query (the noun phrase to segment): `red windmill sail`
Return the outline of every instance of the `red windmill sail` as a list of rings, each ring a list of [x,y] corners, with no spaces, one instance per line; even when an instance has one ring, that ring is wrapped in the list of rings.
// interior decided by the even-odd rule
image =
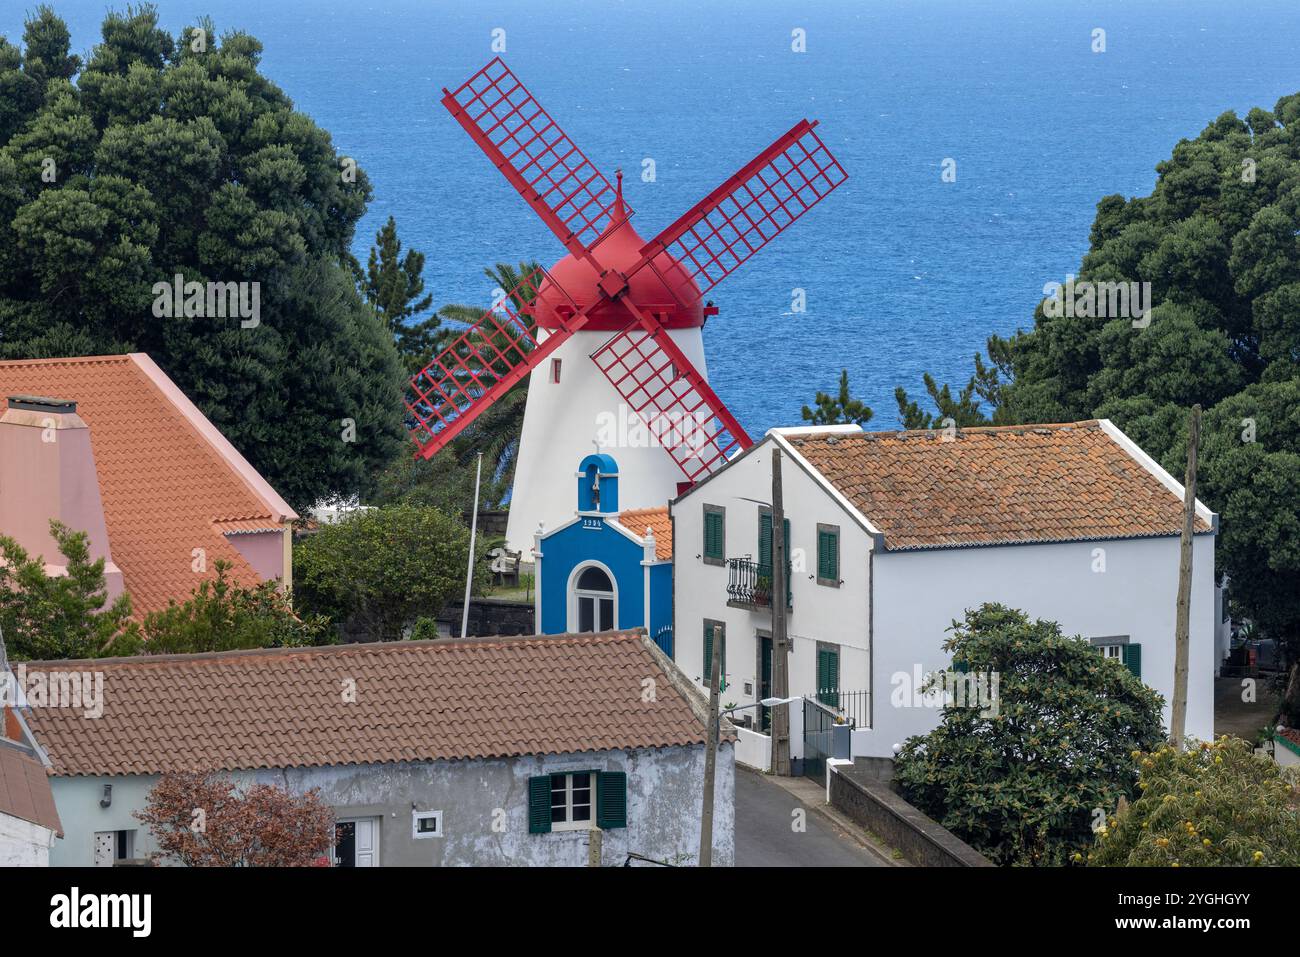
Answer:
[[[602,240],[627,230],[631,212],[611,185],[498,57],[453,92],[444,90],[443,104],[575,258],[587,262],[594,280],[586,302],[575,301],[545,269],[530,274],[484,317],[412,379],[408,405],[419,456],[432,456],[571,336],[599,316],[592,328],[617,330],[590,357],[692,482],[701,478],[753,442],[672,338],[660,320],[675,309],[698,312],[703,295],[845,180],[845,172],[814,132],[815,123],[803,120],[700,201],[666,230],[619,262],[602,256]],[[648,269],[675,304],[638,302],[633,290],[647,288],[639,275]],[[545,335],[538,329],[537,314],[544,310],[549,320]],[[625,311],[626,322],[610,320]]]

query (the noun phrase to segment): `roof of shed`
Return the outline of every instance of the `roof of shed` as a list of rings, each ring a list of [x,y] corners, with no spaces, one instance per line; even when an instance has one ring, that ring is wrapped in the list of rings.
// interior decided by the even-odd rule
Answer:
[[[59,775],[119,775],[202,769],[227,770],[483,758],[696,745],[705,742],[706,703],[651,641],[636,631],[525,637],[393,642],[47,663],[52,667],[103,672],[103,716],[88,720],[76,709],[32,708],[28,723]],[[643,695],[646,679],[656,682],[653,701]]]

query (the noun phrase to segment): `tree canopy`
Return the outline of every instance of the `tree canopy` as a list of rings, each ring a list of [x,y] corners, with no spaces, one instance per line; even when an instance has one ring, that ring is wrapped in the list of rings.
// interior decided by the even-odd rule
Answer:
[[[281,494],[300,509],[324,497],[357,493],[402,447],[402,368],[390,334],[366,307],[354,281],[349,245],[372,190],[353,159],[338,154],[329,136],[259,72],[262,44],[238,30],[219,36],[210,20],[200,20],[175,39],[159,28],[156,10],[148,5],[105,15],[101,39],[84,64],[69,52],[68,28],[45,6],[28,19],[21,47],[0,38],[0,358],[25,358],[141,351],[148,353]],[[181,284],[236,283],[258,310],[235,318],[187,294],[180,314],[162,314],[157,284],[173,285],[179,275]]]
[[[969,676],[996,675],[995,707],[971,707],[969,700],[946,704],[938,729],[906,740],[896,759],[896,780],[905,798],[994,861],[1002,864],[1061,865],[1091,842],[1093,821],[1117,804],[1119,797],[1136,794],[1136,773],[1131,756],[1133,750],[1152,750],[1162,741],[1161,698],[1115,660],[1104,658],[1082,638],[1064,636],[1056,622],[1029,619],[1024,613],[993,603],[968,611],[962,622],[954,622],[944,648]]]
[[[1143,316],[1078,314],[1055,289],[1035,309],[1033,328],[1006,338],[992,336],[967,385],[956,395],[927,375],[924,383],[936,413],[923,410],[901,387],[896,392],[901,420],[909,428],[937,427],[948,417],[959,426],[1067,421],[1109,417],[1174,475],[1184,475],[1189,407],[1198,402],[1205,408],[1198,495],[1223,517],[1215,556],[1219,571],[1231,577],[1231,610],[1282,641],[1293,663],[1300,656],[1300,322],[1300,102],[1300,92],[1281,98],[1271,112],[1255,107],[1243,119],[1228,111],[1193,139],[1178,142],[1169,159],[1158,164],[1156,188],[1145,197],[1106,196],[1100,201],[1076,284],[1150,283],[1149,313]],[[1292,723],[1300,723],[1300,671],[1296,669],[1288,705]]]

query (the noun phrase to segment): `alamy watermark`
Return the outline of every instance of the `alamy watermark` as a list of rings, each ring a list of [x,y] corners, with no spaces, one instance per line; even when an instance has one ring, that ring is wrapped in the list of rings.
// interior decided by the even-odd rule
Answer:
[[[12,671],[0,672],[0,705],[9,707],[54,708],[81,709],[85,718],[97,719],[103,715],[103,672],[75,670],[29,670],[23,662],[12,665]]]
[[[1049,318],[1117,318],[1130,319],[1134,328],[1144,328],[1149,325],[1152,305],[1151,282],[1094,282],[1087,280],[1076,281],[1074,274],[1068,274],[1065,283],[1049,282],[1043,286],[1043,313]]]
[[[152,313],[157,318],[240,318],[241,328],[250,329],[260,326],[260,282],[186,282],[182,274],[177,273],[171,284],[161,280],[152,287],[154,298]]]
[[[896,708],[977,708],[982,717],[996,717],[999,713],[999,701],[1000,673],[995,671],[983,672],[942,671],[925,674],[920,664],[915,664],[911,673],[900,671],[893,674],[890,679],[891,687],[890,704]]]

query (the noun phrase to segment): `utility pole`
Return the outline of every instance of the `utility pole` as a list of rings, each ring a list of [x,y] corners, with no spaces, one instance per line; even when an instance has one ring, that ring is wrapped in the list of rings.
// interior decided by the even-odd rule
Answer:
[[[706,738],[705,772],[700,840],[699,867],[711,867],[716,757],[719,741],[720,724],[719,703],[723,632],[719,626],[713,625],[710,677],[709,721]]]
[[[782,453],[774,441],[772,453],[772,509],[771,513],[773,553],[772,558],[772,696],[785,699],[789,695],[787,616],[787,543],[784,534],[784,519],[781,463]],[[790,733],[789,704],[781,704],[772,709],[772,772],[780,776],[790,776]]]
[[[1201,405],[1193,404],[1190,418],[1183,512],[1183,525],[1181,534],[1179,578],[1177,598],[1175,648],[1175,668],[1170,735],[1170,742],[1176,750],[1183,750],[1187,701],[1190,605],[1193,562],[1193,538],[1195,515],[1198,449],[1201,420]]]
[[[467,577],[465,589],[460,638],[466,638],[475,558],[475,545],[480,482],[481,478],[482,456],[480,451],[477,458],[476,478],[471,525],[471,533],[467,566]]]

